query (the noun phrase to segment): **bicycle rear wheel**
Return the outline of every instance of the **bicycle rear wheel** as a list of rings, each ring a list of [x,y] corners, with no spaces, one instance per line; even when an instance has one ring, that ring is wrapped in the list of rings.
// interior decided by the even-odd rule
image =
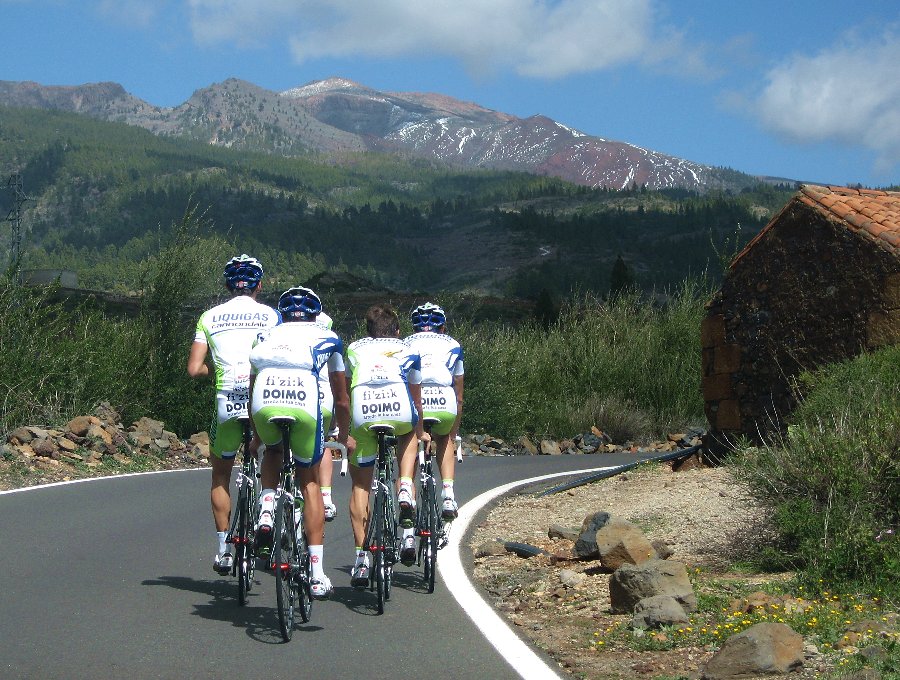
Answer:
[[[428,592],[433,593],[435,585],[436,564],[437,556],[437,538],[438,530],[435,483],[432,477],[424,484],[422,503],[424,518],[424,535],[420,538],[423,567],[423,576]]]
[[[399,551],[397,537],[397,521],[392,500],[385,492],[385,499],[383,515],[384,574],[385,592],[385,600],[389,600],[391,595],[393,566],[396,562]]]
[[[302,623],[310,622],[313,599],[311,591],[311,564],[308,544],[305,531],[302,525],[302,516],[299,522],[295,527],[296,544],[296,562],[298,567],[293,574],[299,612]]]
[[[237,529],[234,541],[236,548],[235,558],[238,581],[239,596],[238,600],[241,606],[246,605],[249,591],[252,585],[253,569],[249,541],[251,522],[249,514],[250,489],[246,480],[242,485],[238,496],[237,507]]]
[[[278,616],[280,631],[285,642],[291,640],[294,624],[294,606],[298,599],[296,589],[297,580],[292,574],[299,572],[299,564],[296,559],[296,533],[294,529],[293,515],[294,511],[292,499],[286,494],[282,494],[276,504],[274,535],[274,557]]]
[[[371,540],[369,547],[373,554],[373,574],[378,613],[383,615],[386,598],[385,547],[383,522],[384,514],[384,490],[380,487],[376,494],[371,523],[373,528]]]

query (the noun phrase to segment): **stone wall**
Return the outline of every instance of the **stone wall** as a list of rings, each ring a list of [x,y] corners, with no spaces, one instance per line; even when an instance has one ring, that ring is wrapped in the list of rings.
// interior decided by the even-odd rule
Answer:
[[[865,350],[900,341],[900,260],[895,253],[877,246],[869,237],[853,232],[835,218],[794,199],[731,265],[721,288],[710,302],[702,328],[702,385],[711,440],[727,443],[729,435],[745,434],[757,442],[783,428],[784,420],[796,404],[793,382],[800,371],[854,356]]]

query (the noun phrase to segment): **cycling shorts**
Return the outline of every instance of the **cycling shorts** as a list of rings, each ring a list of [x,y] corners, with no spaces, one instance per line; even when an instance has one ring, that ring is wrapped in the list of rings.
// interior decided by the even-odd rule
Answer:
[[[273,385],[266,385],[266,372],[258,376],[255,384],[253,404],[254,410],[252,415],[255,426],[261,440],[268,446],[281,443],[282,437],[279,426],[268,421],[274,417],[292,417],[294,421],[291,426],[290,445],[294,461],[298,466],[307,467],[314,465],[320,461],[323,453],[323,423],[319,406],[318,390],[307,389],[306,385],[316,380],[313,375],[308,379],[293,377],[284,382],[274,381]]]
[[[351,396],[351,409],[352,413],[351,434],[356,441],[356,449],[350,459],[350,463],[358,467],[368,467],[374,465],[377,455],[377,436],[368,429],[373,425],[388,425],[394,428],[394,436],[401,436],[412,432],[418,420],[406,383],[393,383],[374,387],[359,385],[354,387]]]
[[[422,384],[422,394],[423,418],[435,418],[440,421],[432,425],[431,432],[436,435],[448,435],[451,431],[457,416],[457,402],[454,387]]]
[[[248,416],[247,409],[249,401],[249,389],[246,385],[230,390],[219,391],[216,395],[216,411],[213,416],[210,428],[210,452],[217,457],[223,459],[233,459],[243,440],[243,424],[239,417]]]

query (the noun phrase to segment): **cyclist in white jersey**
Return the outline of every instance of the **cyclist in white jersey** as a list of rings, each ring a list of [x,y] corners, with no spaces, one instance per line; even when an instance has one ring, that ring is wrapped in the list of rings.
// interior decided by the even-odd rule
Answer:
[[[261,336],[251,351],[250,406],[254,429],[267,448],[261,468],[262,488],[260,514],[257,532],[258,540],[271,544],[275,488],[283,459],[282,432],[270,419],[289,415],[293,420],[290,445],[299,480],[299,487],[304,499],[304,525],[309,543],[312,576],[310,584],[311,594],[319,600],[328,597],[333,589],[330,580],[324,573],[324,507],[319,480],[319,467],[324,451],[324,428],[319,389],[319,371],[326,366],[334,402],[334,415],[338,428],[337,440],[352,451],[354,443],[348,432],[350,415],[341,341],[335,333],[315,321],[321,310],[321,302],[312,290],[296,286],[282,294],[277,304],[283,323]]]
[[[413,309],[410,316],[415,332],[406,339],[412,349],[420,355],[422,372],[422,396],[424,416],[439,419],[431,431],[434,440],[443,486],[442,516],[445,521],[451,521],[457,517],[458,509],[453,488],[455,468],[454,442],[458,434],[462,415],[464,370],[462,349],[457,341],[445,333],[446,327],[446,314],[442,308],[432,303],[426,303]]]
[[[336,517],[337,509],[332,499],[333,461],[332,450],[326,450],[319,467],[319,478],[325,510],[325,521],[330,522]],[[333,399],[327,370],[327,366],[323,366],[319,374],[319,394],[323,416],[324,428],[326,440],[336,437],[337,430],[332,427]],[[329,329],[333,327],[333,319],[323,311],[318,314],[315,321]]]
[[[400,338],[399,319],[395,310],[387,305],[374,305],[366,312],[367,337],[354,342],[346,350],[351,393],[352,431],[357,447],[350,459],[352,485],[350,515],[355,544],[355,561],[351,576],[351,585],[358,588],[367,587],[369,576],[368,552],[363,550],[368,519],[369,496],[377,450],[377,438],[368,428],[375,424],[392,426],[397,440],[396,450],[399,463],[400,485],[398,496],[401,523],[404,527],[404,539],[401,551],[401,560],[410,565],[415,559],[414,522],[414,503],[412,483],[416,454],[416,440],[425,438],[421,419],[422,413],[420,388],[419,359]]]
[[[213,569],[222,574],[229,574],[234,560],[226,541],[231,512],[230,479],[235,457],[243,437],[243,426],[237,418],[248,415],[249,383],[250,370],[249,361],[250,349],[258,334],[276,325],[279,321],[278,313],[273,309],[255,301],[262,288],[263,267],[256,259],[243,254],[230,260],[224,270],[225,285],[232,295],[229,300],[206,311],[199,319],[187,364],[187,374],[195,378],[209,375],[210,369],[206,356],[210,354],[215,377],[216,407],[210,428],[210,460],[212,467],[211,502],[216,532],[217,549]],[[250,449],[255,452],[260,441],[255,440]]]

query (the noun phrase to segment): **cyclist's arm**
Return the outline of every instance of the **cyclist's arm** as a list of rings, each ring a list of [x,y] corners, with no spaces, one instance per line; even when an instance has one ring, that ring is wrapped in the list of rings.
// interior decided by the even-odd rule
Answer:
[[[334,401],[334,420],[338,428],[338,442],[346,445],[350,452],[355,449],[355,441],[349,436],[350,414],[350,400],[348,388],[349,379],[344,371],[329,372],[329,381]]]
[[[460,374],[453,377],[453,388],[455,393],[457,405],[457,413],[456,418],[451,429],[450,435],[451,439],[456,437],[458,435],[463,409],[464,375]]]
[[[205,360],[207,355],[208,345],[202,342],[194,341],[191,346],[187,366],[187,371],[190,377],[195,378],[205,376],[209,374],[209,367]]]

